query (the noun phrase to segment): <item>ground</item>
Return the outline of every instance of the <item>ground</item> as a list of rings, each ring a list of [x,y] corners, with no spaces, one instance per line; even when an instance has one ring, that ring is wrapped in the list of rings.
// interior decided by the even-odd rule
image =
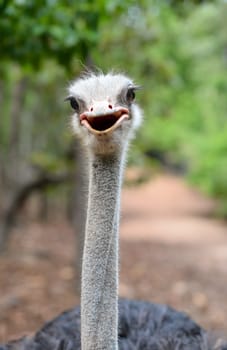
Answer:
[[[211,215],[215,207],[215,203],[187,185],[183,179],[172,175],[159,175],[141,186],[124,188],[122,202],[120,295],[131,298],[144,299],[160,303],[167,303],[176,308],[188,312],[194,319],[207,328],[227,332],[226,276],[227,272],[227,240],[226,223],[216,219]],[[63,310],[80,303],[75,291],[79,284],[79,278],[75,283],[74,262],[75,241],[72,229],[67,222],[58,218],[45,223],[31,222],[16,228],[7,254],[0,259],[0,342],[33,332],[39,328],[46,320],[50,319]]]

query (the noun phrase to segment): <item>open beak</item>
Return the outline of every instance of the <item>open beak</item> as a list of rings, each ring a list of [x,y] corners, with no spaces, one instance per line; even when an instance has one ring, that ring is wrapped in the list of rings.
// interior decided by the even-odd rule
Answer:
[[[84,112],[80,116],[80,123],[84,126],[91,132],[96,135],[106,134],[110,133],[120,126],[124,120],[129,119],[129,109],[121,107],[109,108],[105,107],[101,104],[101,108],[91,108],[91,111]]]

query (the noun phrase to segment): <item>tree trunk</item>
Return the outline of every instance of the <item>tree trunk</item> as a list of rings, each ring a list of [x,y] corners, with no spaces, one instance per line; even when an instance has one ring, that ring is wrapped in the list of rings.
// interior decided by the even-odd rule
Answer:
[[[17,155],[18,153],[20,137],[20,131],[22,112],[24,104],[25,98],[25,93],[27,86],[27,82],[28,82],[26,77],[22,77],[15,86],[13,93],[12,100],[12,106],[10,120],[11,122],[9,140],[9,155]]]
[[[84,160],[84,151],[81,146],[79,140],[75,139],[74,148],[74,165],[74,176],[73,189],[70,200],[70,216],[76,239],[76,249],[75,268],[76,274],[79,278],[81,275],[82,261],[82,257],[84,241],[85,223],[86,219],[87,199],[87,183],[88,179],[87,175],[87,171]],[[78,293],[80,292],[80,285],[77,278],[76,286],[75,286]]]

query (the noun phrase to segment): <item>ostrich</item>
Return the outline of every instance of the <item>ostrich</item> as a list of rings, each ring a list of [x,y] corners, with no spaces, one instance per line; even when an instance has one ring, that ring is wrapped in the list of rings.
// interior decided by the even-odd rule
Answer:
[[[121,74],[108,73],[107,75],[91,73],[78,79],[70,85],[67,99],[74,111],[72,118],[72,125],[74,133],[80,137],[83,146],[86,150],[89,167],[89,182],[87,215],[82,270],[81,306],[65,312],[52,321],[48,323],[32,337],[26,337],[2,346],[0,350],[142,350],[227,350],[227,343],[217,341],[186,315],[167,306],[141,301],[118,299],[118,239],[120,198],[123,170],[129,143],[142,120],[142,113],[135,101],[135,92],[138,88],[131,79]]]

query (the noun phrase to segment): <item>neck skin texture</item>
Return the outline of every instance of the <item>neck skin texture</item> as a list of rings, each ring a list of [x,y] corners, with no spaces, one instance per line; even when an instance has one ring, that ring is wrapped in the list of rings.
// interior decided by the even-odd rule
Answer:
[[[122,177],[122,171],[124,160],[124,150],[122,154],[104,155],[90,155],[90,164],[88,206],[86,227],[82,271],[81,310],[81,336],[82,350],[118,350],[118,258],[119,224],[120,196]]]

